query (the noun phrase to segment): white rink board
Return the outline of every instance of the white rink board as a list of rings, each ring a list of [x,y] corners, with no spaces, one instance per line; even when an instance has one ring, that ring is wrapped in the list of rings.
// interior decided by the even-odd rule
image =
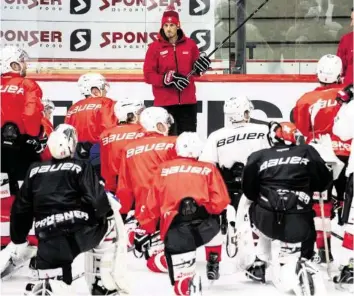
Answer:
[[[286,83],[268,82],[260,83],[244,82],[240,83],[230,82],[197,82],[196,84],[198,101],[202,103],[202,112],[198,114],[198,133],[202,139],[206,139],[208,132],[208,116],[210,121],[218,121],[222,120],[223,114],[214,112],[214,110],[208,110],[209,103],[214,101],[222,103],[226,98],[234,96],[247,96],[254,102],[256,110],[253,113],[252,117],[263,120],[289,120],[290,113],[296,102],[303,94],[314,89],[318,85],[315,83]],[[111,82],[108,97],[115,99],[123,98],[127,97],[135,99],[153,100],[151,86],[142,82]],[[40,82],[39,83],[43,90],[44,95],[55,101],[70,101],[74,103],[81,98],[76,82]],[[55,111],[55,115],[60,116],[65,116],[67,110],[63,107],[58,107]],[[278,112],[270,112],[268,117],[266,112],[269,108],[279,110]],[[266,110],[257,109],[257,106],[261,106],[268,103],[270,103],[265,108]]]

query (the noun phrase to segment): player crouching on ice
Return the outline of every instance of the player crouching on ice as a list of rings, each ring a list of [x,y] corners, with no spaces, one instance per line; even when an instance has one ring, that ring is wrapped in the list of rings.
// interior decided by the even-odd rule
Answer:
[[[159,223],[161,238],[165,245],[165,253],[170,279],[176,295],[201,295],[201,287],[200,278],[196,276],[196,249],[205,244],[207,267],[207,277],[211,280],[219,279],[219,263],[221,259],[222,239],[220,232],[219,214],[226,208],[230,201],[226,187],[218,170],[213,164],[202,162],[197,160],[202,150],[203,146],[196,133],[184,132],[176,139],[176,150],[178,158],[164,162],[159,166],[154,178],[153,186],[142,209],[142,214],[139,220],[141,228],[150,233],[154,233]],[[150,238],[148,234],[139,243],[143,248],[148,246]]]
[[[354,221],[354,205],[353,201],[354,195],[353,181],[354,169],[354,143],[352,140],[351,151],[346,172],[346,176],[348,177],[344,197],[344,203],[341,220],[344,225],[344,229],[345,231],[342,245],[345,249],[354,250],[354,231],[353,227]],[[353,83],[338,93],[337,100],[342,106],[337,114],[333,127],[333,133],[339,137],[344,141],[346,141],[354,138],[354,111],[353,88]],[[347,265],[343,266],[340,275],[334,278],[334,282],[340,287],[344,289],[348,288],[353,293],[354,273],[354,261],[352,251],[348,255],[352,257]]]
[[[259,281],[265,282],[265,269],[269,263],[273,270],[273,282],[277,288],[295,292],[298,295],[318,295],[319,291],[323,286],[317,277],[318,272],[309,261],[313,254],[316,235],[314,221],[314,213],[312,209],[312,198],[314,190],[321,192],[329,188],[333,180],[332,173],[317,151],[310,145],[296,145],[296,139],[295,128],[291,129],[288,125],[271,122],[269,126],[268,139],[272,147],[255,152],[250,155],[244,170],[242,185],[244,194],[250,203],[249,211],[248,211],[251,223],[260,237],[257,246],[253,248],[254,244],[244,236],[239,239],[244,241],[239,244],[248,250],[239,250],[238,256],[249,256],[244,259],[243,266],[250,278]],[[278,241],[290,244],[302,243],[301,252],[301,257],[290,256],[281,262],[277,255],[271,262],[272,240]]]
[[[124,289],[118,269],[117,264],[119,244],[122,250],[126,250],[126,241],[120,242],[124,235],[124,228],[117,241],[118,233],[118,225],[124,225],[118,213],[119,209],[117,202],[109,200],[92,166],[84,161],[73,159],[77,143],[77,134],[75,128],[66,124],[61,124],[50,135],[48,141],[48,147],[53,158],[48,161],[31,165],[20,191],[14,202],[11,213],[10,230],[12,240],[15,244],[15,254],[20,257],[21,251],[27,245],[26,238],[34,220],[35,226],[35,233],[38,239],[38,250],[34,265],[38,273],[38,282],[27,285],[26,289],[30,291],[30,295],[50,295],[61,294],[72,295],[70,288],[73,279],[71,266],[75,258],[81,253],[86,252],[85,271],[86,278],[91,294],[96,295],[116,295],[117,291]],[[119,259],[119,264],[124,264],[124,260]]]

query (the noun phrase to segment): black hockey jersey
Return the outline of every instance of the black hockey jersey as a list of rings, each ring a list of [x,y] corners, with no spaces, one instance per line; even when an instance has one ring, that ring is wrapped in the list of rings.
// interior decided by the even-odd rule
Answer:
[[[58,160],[54,159],[49,161],[39,163],[35,163],[30,166],[23,184],[19,193],[16,197],[11,210],[10,229],[11,238],[14,243],[23,243],[26,239],[28,233],[32,226],[33,220],[35,220],[35,229],[36,233],[49,227],[60,227],[60,225],[75,224],[90,224],[94,223],[99,219],[105,216],[111,209],[106,193],[91,165],[80,160],[68,159]]]
[[[293,192],[299,197],[304,199],[304,203],[310,206],[312,198],[313,192],[317,191],[321,192],[326,190],[331,184],[333,179],[331,170],[313,147],[309,145],[290,146],[284,145],[278,146],[277,146],[255,152],[250,155],[244,170],[242,187],[247,198],[253,201],[261,200],[261,196],[268,198],[275,192],[281,193],[287,191]]]

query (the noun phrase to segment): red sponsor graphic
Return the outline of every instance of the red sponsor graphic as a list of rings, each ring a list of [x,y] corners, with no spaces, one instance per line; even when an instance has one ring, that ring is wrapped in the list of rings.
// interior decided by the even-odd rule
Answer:
[[[145,32],[102,32],[101,35],[104,41],[100,43],[100,47],[103,48],[112,44],[112,48],[115,48],[120,46],[124,44],[127,45],[135,45],[138,49],[141,45],[143,48],[146,44],[151,42],[157,40],[158,33],[156,32],[149,32],[151,33]],[[116,44],[119,43],[118,45]]]
[[[0,38],[4,41],[5,39],[4,45],[10,44],[12,45],[21,43],[30,47],[40,43],[40,46],[47,47],[58,44],[58,47],[61,47],[62,37],[62,32],[58,31],[50,31],[28,30],[0,30]]]
[[[112,11],[123,11],[127,11],[126,7],[130,8],[129,11],[133,11],[132,8],[142,8],[146,7],[147,10],[150,11],[159,7],[162,7],[164,11],[166,9],[165,8],[171,4],[174,4],[177,10],[181,11],[177,8],[181,6],[181,1],[183,0],[100,0],[104,3],[100,6],[100,10],[102,11],[107,9],[108,8],[112,6]],[[113,8],[116,6],[120,6],[120,8]]]
[[[62,0],[5,0],[5,4],[7,4],[12,5],[8,7],[6,6],[5,5],[4,9],[9,8],[9,9],[13,9],[13,5],[18,5],[14,8],[17,9],[23,8],[23,6],[28,7],[28,9],[32,9],[36,7],[40,6],[40,9],[45,10],[53,9],[58,8],[59,10],[63,10],[60,6],[62,5]]]

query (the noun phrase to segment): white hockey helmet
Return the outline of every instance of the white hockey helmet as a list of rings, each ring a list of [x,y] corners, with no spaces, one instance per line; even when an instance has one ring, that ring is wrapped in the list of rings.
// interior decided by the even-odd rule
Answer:
[[[176,141],[176,151],[178,156],[192,158],[198,158],[202,152],[203,148],[203,143],[196,132],[184,132],[180,135],[179,135]]]
[[[119,122],[126,122],[130,121],[128,119],[133,117],[137,117],[145,107],[144,102],[143,100],[135,100],[127,98],[119,100],[115,103],[114,110],[115,116],[117,117]]]
[[[23,64],[29,59],[29,57],[26,51],[17,47],[12,46],[8,46],[0,49],[0,74],[13,73],[19,73],[24,76],[25,74],[25,69]],[[11,66],[12,63],[18,63],[21,68],[22,69],[18,72],[14,71]]]
[[[141,112],[140,119],[140,123],[145,130],[149,132],[156,132],[165,135],[167,135],[171,125],[175,122],[173,118],[164,108],[160,107],[149,107],[145,109]],[[165,132],[160,132],[157,127],[159,123],[163,124],[165,127]]]
[[[254,111],[254,107],[251,101],[245,96],[241,96],[237,97],[232,97],[225,100],[223,109],[226,116],[228,120],[232,123],[236,122],[240,122],[247,119],[245,117],[247,110],[250,114],[253,109]]]
[[[61,159],[75,156],[74,155],[75,151],[78,142],[78,138],[76,129],[72,126],[67,124],[60,124],[49,136],[47,143],[50,152],[53,158],[57,159]]]
[[[318,62],[317,67],[317,77],[320,82],[330,84],[328,83],[333,83],[338,82],[342,73],[342,62],[341,58],[335,55],[329,54],[322,56]]]
[[[93,96],[92,92],[92,88],[98,88],[101,92],[101,96],[103,90],[109,91],[109,84],[104,76],[98,73],[87,73],[79,77],[78,84],[78,86],[80,91],[83,96]]]
[[[43,97],[42,99],[42,103],[45,111],[49,111],[49,109],[52,113],[55,109],[55,106],[53,102],[54,101],[52,101],[47,97]]]

